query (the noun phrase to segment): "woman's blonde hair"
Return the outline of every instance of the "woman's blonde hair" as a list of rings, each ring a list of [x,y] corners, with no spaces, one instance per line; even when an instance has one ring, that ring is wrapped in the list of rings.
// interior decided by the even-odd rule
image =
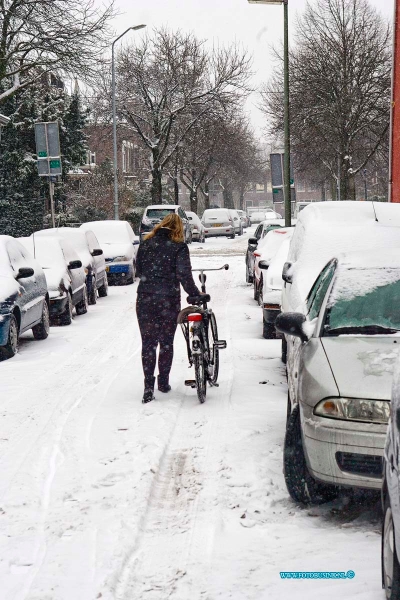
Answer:
[[[156,234],[158,230],[162,228],[166,228],[170,230],[169,235],[170,239],[174,242],[184,242],[184,233],[183,224],[181,218],[175,213],[171,213],[166,216],[160,223],[156,225],[152,231],[144,237],[144,241],[150,239]]]

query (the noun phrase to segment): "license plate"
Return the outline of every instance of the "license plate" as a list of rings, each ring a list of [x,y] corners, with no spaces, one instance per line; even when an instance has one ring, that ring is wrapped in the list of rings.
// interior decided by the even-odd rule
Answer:
[[[212,227],[220,227],[223,225],[219,224],[212,224]]]

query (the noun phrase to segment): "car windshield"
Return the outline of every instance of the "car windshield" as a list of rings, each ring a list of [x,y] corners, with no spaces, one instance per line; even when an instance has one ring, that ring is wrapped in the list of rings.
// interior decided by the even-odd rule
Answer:
[[[378,335],[382,333],[394,333],[400,330],[400,269],[389,269],[384,271],[384,278],[382,269],[349,269],[343,277],[339,277],[333,289],[328,306],[325,328],[325,333],[331,335],[363,333],[369,335]],[[355,292],[349,293],[352,288]],[[384,279],[388,280],[385,284]]]
[[[162,219],[168,215],[175,212],[175,210],[171,208],[161,208],[155,209],[148,209],[146,213],[147,218],[152,219]]]

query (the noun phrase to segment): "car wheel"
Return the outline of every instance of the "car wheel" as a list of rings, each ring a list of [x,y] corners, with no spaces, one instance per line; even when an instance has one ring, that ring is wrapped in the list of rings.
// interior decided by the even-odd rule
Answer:
[[[33,336],[37,340],[42,340],[47,338],[49,334],[50,328],[50,318],[48,305],[46,299],[43,303],[42,314],[41,321],[36,325],[32,329]]]
[[[96,279],[94,276],[92,279],[91,289],[89,294],[88,295],[88,303],[91,305],[95,305],[97,301],[96,284]]]
[[[85,284],[84,289],[83,298],[76,306],[76,311],[77,315],[82,315],[87,313],[88,309],[88,297],[87,288]]]
[[[282,340],[281,359],[284,364],[286,364],[287,360],[287,342],[285,337],[283,334]]]
[[[335,498],[338,493],[338,488],[334,486],[317,482],[310,474],[307,466],[304,451],[301,432],[301,423],[299,406],[297,404],[292,411],[288,419],[284,444],[284,472],[285,482],[289,493],[292,499],[297,502],[304,505],[311,504],[321,504],[329,501]]]
[[[125,285],[129,285],[134,283],[135,275],[135,264],[133,261],[132,266],[132,271],[131,276],[126,279],[125,281]]]
[[[99,297],[106,297],[108,294],[108,281],[107,276],[105,273],[102,286],[99,287],[98,291]]]
[[[11,315],[10,320],[8,336],[6,345],[0,347],[0,355],[2,360],[12,358],[17,353],[18,349],[18,336],[19,334],[17,321],[14,315]]]
[[[60,325],[69,325],[72,323],[73,315],[73,306],[72,297],[70,292],[68,292],[68,298],[66,308],[64,312],[60,315],[59,320]]]
[[[262,276],[261,276],[258,288],[258,297],[257,299],[259,306],[262,306],[263,302],[263,280]]]
[[[247,262],[246,263],[246,283],[252,283],[252,280],[250,276],[249,269]]]
[[[257,280],[255,276],[253,279],[253,294],[254,300],[258,302],[259,294],[257,282]]]
[[[276,330],[274,324],[271,324],[267,322],[263,319],[263,337],[266,339],[276,339]]]
[[[396,550],[395,542],[393,516],[390,504],[390,497],[386,490],[384,500],[384,510],[382,527],[381,550],[382,583],[387,600],[400,600],[400,568]]]
[[[234,229],[233,232],[230,236],[227,236],[231,239],[235,239],[235,236],[236,234]]]

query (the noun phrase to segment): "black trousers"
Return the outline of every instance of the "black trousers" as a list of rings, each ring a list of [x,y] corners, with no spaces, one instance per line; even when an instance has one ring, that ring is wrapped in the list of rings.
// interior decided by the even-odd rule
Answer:
[[[156,353],[158,345],[160,346],[158,360],[159,382],[167,386],[173,359],[173,344],[177,323],[177,319],[180,309],[180,298],[175,296],[171,297],[161,296],[146,294],[138,294],[137,299],[137,315],[142,341],[142,360],[145,383],[145,387],[149,387],[154,388],[154,374],[156,363]]]

